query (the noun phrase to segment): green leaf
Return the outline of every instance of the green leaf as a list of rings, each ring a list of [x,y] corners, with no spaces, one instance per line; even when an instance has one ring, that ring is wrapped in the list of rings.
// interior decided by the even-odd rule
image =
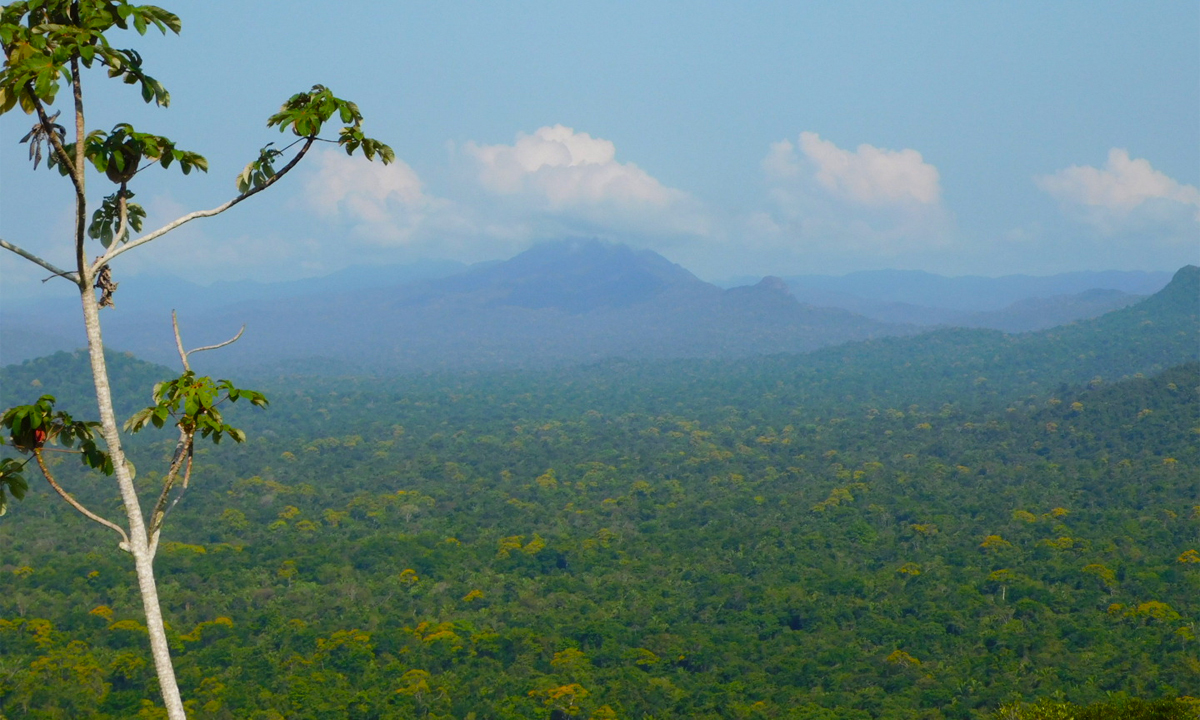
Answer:
[[[149,407],[137,412],[126,421],[123,427],[125,431],[135,433],[143,429],[156,409],[153,407]]]
[[[22,500],[28,489],[28,484],[23,476],[24,463],[10,458],[0,459],[0,516],[7,514],[7,494],[11,494],[16,500]]]

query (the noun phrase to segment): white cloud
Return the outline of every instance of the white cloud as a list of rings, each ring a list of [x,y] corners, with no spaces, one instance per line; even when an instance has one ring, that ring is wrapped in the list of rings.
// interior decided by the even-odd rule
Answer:
[[[796,155],[796,147],[786,140],[773,144],[763,164],[768,176],[778,180],[795,178],[805,172],[805,164],[815,173],[815,179],[820,186],[833,195],[852,202],[873,206],[903,203],[930,205],[939,203],[941,194],[938,170],[933,165],[926,163],[920,153],[911,149],[893,151],[862,144],[853,152],[839,148],[832,141],[822,140],[816,133],[802,132],[799,137],[799,148],[804,157],[804,162]]]
[[[210,219],[189,223],[154,243],[122,256],[117,262],[122,274],[173,274],[196,281],[251,279],[269,281],[321,274],[353,262],[368,262],[427,241],[438,222],[446,220],[448,201],[427,194],[417,173],[401,160],[387,166],[332,149],[313,153],[308,157],[299,193],[288,195],[289,182],[265,193],[233,211]],[[167,192],[147,198],[147,228],[156,227],[192,210]],[[313,215],[325,222],[314,225]]]
[[[318,156],[316,172],[308,178],[305,188],[307,202],[321,216],[346,220],[353,226],[355,234],[377,244],[404,244],[410,242],[429,215],[444,208],[446,201],[426,194],[421,180],[412,168],[399,159],[389,165],[349,156],[335,150],[328,150]]]
[[[578,235],[607,237],[650,246],[669,244],[707,231],[704,209],[685,192],[669,188],[632,163],[617,162],[614,143],[559,125],[540,129],[532,135],[518,135],[513,145],[481,145],[470,141],[460,147],[458,170],[466,169],[466,176],[451,174],[445,198],[430,193],[416,171],[400,160],[386,167],[330,150],[320,155],[304,187],[307,209],[333,224],[345,226],[360,249],[367,251],[395,248],[472,260],[512,254],[541,239]]]
[[[532,134],[519,134],[512,145],[480,145],[470,141],[463,146],[463,153],[471,162],[475,180],[487,191],[523,211],[538,213],[568,225],[575,221],[586,225],[580,230],[680,234],[705,234],[708,223],[699,204],[684,191],[668,187],[633,163],[617,162],[615,143],[561,125],[542,127]]]
[[[1104,169],[1088,166],[1071,166],[1053,174],[1034,178],[1038,187],[1059,201],[1066,211],[1106,232],[1114,232],[1153,224],[1179,222],[1181,213],[1190,216],[1190,223],[1200,223],[1200,189],[1180,183],[1152,167],[1146,159],[1132,159],[1127,150],[1116,148],[1110,150]]]
[[[949,243],[952,221],[941,200],[940,174],[935,166],[924,161],[919,151],[908,149],[894,151],[863,144],[853,151],[845,150],[811,132],[801,132],[795,145],[787,139],[772,144],[762,164],[768,183],[769,208],[753,215],[747,225],[747,232],[769,243],[786,243],[799,251],[838,255],[888,255],[944,247]]]

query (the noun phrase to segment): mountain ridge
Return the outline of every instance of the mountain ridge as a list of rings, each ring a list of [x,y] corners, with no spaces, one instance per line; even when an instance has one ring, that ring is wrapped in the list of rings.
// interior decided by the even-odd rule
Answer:
[[[927,329],[919,323],[884,322],[844,308],[817,306],[785,278],[767,277],[752,285],[721,289],[656,253],[600,240],[576,239],[541,244],[506,261],[463,267],[450,264],[410,268],[407,275],[383,267],[371,277],[392,277],[403,282],[380,286],[368,279],[360,286],[335,292],[318,291],[353,279],[344,273],[336,279],[291,286],[283,298],[256,286],[233,293],[242,299],[212,308],[198,302],[214,293],[187,286],[179,315],[188,344],[206,344],[226,339],[245,323],[247,335],[237,344],[205,360],[218,368],[285,367],[372,372],[396,372],[499,367],[541,367],[562,363],[593,362],[607,357],[644,358],[713,358],[805,352],[850,341],[915,334]],[[172,293],[165,293],[156,310],[136,292],[118,296],[117,309],[105,313],[105,334],[109,345],[159,363],[173,364],[169,307]],[[1026,301],[1004,310],[960,315],[962,326],[1002,327],[1009,332],[1033,331],[1054,323],[1074,321],[1134,302],[1136,298],[1091,289],[1082,295]],[[0,345],[0,361],[9,362],[44,353],[83,345],[76,318],[33,325],[5,307],[5,342]]]

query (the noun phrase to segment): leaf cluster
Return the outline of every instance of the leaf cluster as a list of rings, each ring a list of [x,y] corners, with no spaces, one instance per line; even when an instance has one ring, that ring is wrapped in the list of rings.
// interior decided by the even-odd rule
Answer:
[[[135,413],[124,425],[126,431],[138,432],[151,424],[161,429],[171,417],[177,427],[190,437],[198,434],[203,438],[211,437],[214,443],[219,443],[224,435],[228,435],[240,444],[247,438],[243,431],[226,423],[218,406],[227,400],[232,403],[244,398],[256,407],[265,407],[269,402],[262,393],[235,387],[229,380],[214,381],[206,376],[197,376],[194,371],[189,370],[176,379],[156,384],[153,393],[155,404]]]
[[[309,91],[295,94],[284,103],[279,111],[268,119],[268,127],[279,127],[281,133],[290,128],[297,137],[315,137],[319,135],[324,124],[337,115],[342,122],[348,125],[358,126],[362,120],[360,111],[355,103],[335,97],[327,87],[317,84]]]
[[[356,103],[336,97],[327,87],[317,84],[308,91],[295,94],[284,103],[279,111],[268,119],[268,127],[278,127],[281,133],[290,128],[295,135],[310,142],[317,139],[325,124],[336,116],[345,126],[339,131],[338,143],[349,156],[360,149],[369,161],[378,157],[385,165],[395,160],[394,152],[388,145],[364,135],[361,127],[363,118]],[[261,149],[258,158],[245,166],[236,179],[238,191],[243,194],[266,186],[277,174],[274,164],[283,153],[270,143]]]
[[[179,34],[182,22],[176,15],[156,6],[131,4],[122,0],[25,0],[7,5],[0,14],[0,39],[6,58],[0,77],[0,115],[19,105],[26,113],[36,112],[38,102],[52,104],[63,80],[72,80],[70,64],[76,60],[89,69],[97,64],[107,68],[108,75],[131,85],[141,85],[142,100],[166,107],[171,97],[162,84],[142,71],[142,58],[136,51],[112,47],[105,33],[113,29],[134,30],[143,36],[151,26],[165,34],[169,31]]]
[[[259,157],[247,165],[237,177],[237,188],[239,193],[244,193],[265,186],[277,173],[273,163],[282,155],[282,151],[274,148],[274,143],[269,143],[260,150]]]
[[[94,129],[85,139],[84,150],[85,158],[99,171],[105,174],[113,183],[122,184],[128,182],[138,171],[142,159],[158,163],[166,169],[177,161],[181,171],[187,176],[194,168],[206,173],[208,169],[207,159],[197,153],[178,149],[173,141],[166,137],[137,131],[129,123],[119,123],[109,132]],[[57,167],[63,176],[69,174],[69,168],[63,167],[52,154],[47,162],[50,167]],[[63,145],[68,155],[74,155],[75,143]]]
[[[96,444],[95,429],[99,427],[99,422],[75,420],[68,412],[54,410],[56,399],[51,395],[43,395],[34,404],[13,407],[4,412],[0,420],[7,436],[0,439],[0,443],[7,444],[24,454],[36,453],[48,444],[60,444],[66,448],[77,448],[83,465],[111,476],[114,470],[111,456]],[[16,499],[21,499],[28,486],[22,473],[25,463],[6,458],[0,464],[0,514],[7,510],[3,490],[7,486]]]
[[[9,437],[4,440],[20,452],[28,453],[39,449],[48,444],[60,443],[67,448],[73,448],[78,445],[84,464],[111,476],[113,469],[112,462],[108,453],[98,448],[95,441],[95,429],[101,427],[97,421],[77,421],[67,412],[54,410],[56,399],[51,395],[42,395],[34,405],[15,406],[6,411],[0,420]]]
[[[311,141],[317,139],[324,125],[336,116],[344,125],[339,132],[338,143],[350,156],[360,149],[369,161],[378,157],[386,165],[396,160],[392,148],[378,140],[365,136],[362,130],[362,115],[356,103],[336,97],[327,87],[317,84],[308,91],[295,94],[284,103],[279,111],[268,119],[268,127],[278,127],[281,133],[289,129],[297,136]],[[283,152],[274,148],[272,143],[261,149],[259,157],[247,165],[237,177],[238,192],[244,193],[265,186],[276,174],[273,164]]]
[[[88,237],[99,240],[105,248],[109,247],[114,239],[124,243],[129,237],[129,230],[140,231],[147,213],[140,204],[127,202],[135,195],[130,191],[124,190],[105,197],[100,206],[94,213],[88,228]],[[121,228],[121,200],[125,200],[125,210],[127,226],[122,233]]]
[[[2,458],[0,462],[0,516],[7,514],[7,494],[12,494],[18,501],[23,498],[28,489],[28,484],[23,475],[24,463],[11,458]]]

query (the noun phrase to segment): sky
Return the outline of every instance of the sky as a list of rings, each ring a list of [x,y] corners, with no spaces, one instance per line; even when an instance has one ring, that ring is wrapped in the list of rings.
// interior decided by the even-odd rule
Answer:
[[[708,280],[767,275],[834,274],[881,268],[918,269],[950,275],[1050,274],[1078,270],[1173,270],[1200,258],[1200,2],[589,2],[255,2],[199,0],[165,5],[184,20],[180,37],[118,35],[113,44],[140,50],[147,70],[173,94],[169,110],[143,105],[136,91],[94,72],[84,76],[89,128],[127,121],[208,157],[210,173],[183,177],[173,169],[142,172],[131,188],[149,213],[145,230],[233,197],[235,176],[265,143],[286,140],[264,123],[288,95],[320,82],[361,107],[367,133],[392,145],[398,161],[385,167],[322,145],[276,186],[217,218],[198,221],[114,261],[117,276],[175,275],[203,284],[225,279],[281,280],[323,275],[351,265],[405,263],[427,258],[479,261],[507,258],[543,240],[595,236],[655,250]],[[18,110],[0,117],[0,236],[62,265],[70,264],[71,187],[55,173],[32,169],[21,139],[33,121]],[[4,296],[54,292],[40,270],[5,252],[0,265]],[[114,189],[100,175],[90,177],[93,202]]]

